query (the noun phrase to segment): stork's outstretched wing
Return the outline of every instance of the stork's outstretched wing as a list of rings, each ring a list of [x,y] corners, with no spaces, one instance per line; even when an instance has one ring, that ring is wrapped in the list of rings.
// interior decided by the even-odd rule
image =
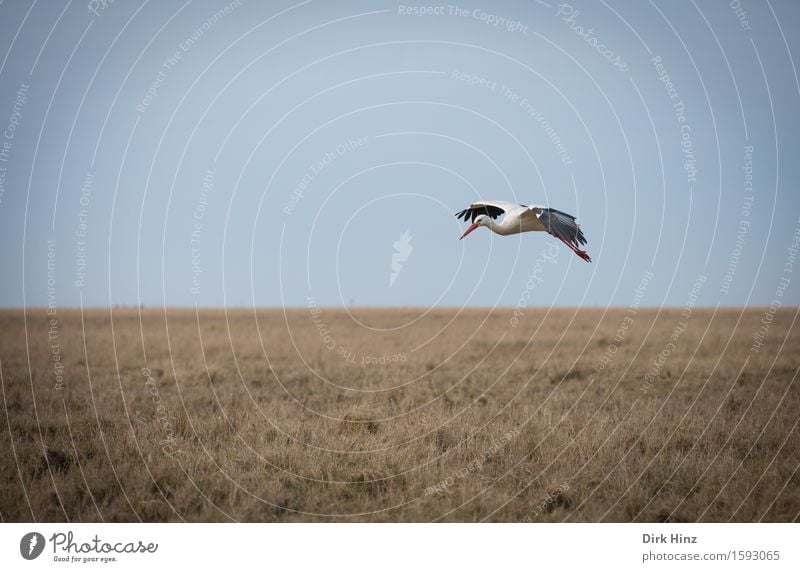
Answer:
[[[456,213],[456,218],[463,218],[464,221],[470,221],[474,222],[476,217],[481,214],[485,214],[495,219],[507,212],[520,209],[525,206],[502,201],[493,201],[477,201],[471,204],[468,208]]]
[[[551,208],[537,207],[531,207],[530,209],[537,217],[547,232],[559,239],[566,244],[580,257],[590,263],[591,259],[587,253],[579,248],[588,242],[574,216],[568,214]]]
[[[568,214],[551,208],[533,207],[532,210],[536,215],[548,233],[559,238],[563,238],[571,242],[574,246],[579,247],[587,242],[574,216]]]

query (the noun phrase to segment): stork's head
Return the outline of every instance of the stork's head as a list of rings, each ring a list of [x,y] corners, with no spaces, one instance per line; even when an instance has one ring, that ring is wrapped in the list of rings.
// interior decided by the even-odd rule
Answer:
[[[489,227],[491,220],[489,216],[482,214],[477,216],[474,220],[473,224],[463,233],[459,240],[463,239],[465,237],[477,228],[482,226]]]

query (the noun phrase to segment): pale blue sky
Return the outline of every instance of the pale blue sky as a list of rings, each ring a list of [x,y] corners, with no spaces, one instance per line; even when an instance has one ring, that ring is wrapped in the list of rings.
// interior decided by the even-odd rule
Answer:
[[[794,233],[800,228],[799,162],[800,86],[797,79],[799,6],[795,1],[742,2],[743,15],[726,2],[459,2],[460,14],[444,3],[432,14],[412,15],[406,4],[380,1],[310,2],[114,2],[92,14],[84,3],[4,1],[0,7],[0,149],[7,160],[0,160],[1,306],[46,305],[52,295],[57,305],[306,306],[311,296],[318,305],[514,306],[523,295],[530,305],[629,305],[642,275],[654,273],[641,304],[683,306],[699,274],[707,277],[698,304],[765,305],[774,300],[782,278],[791,278],[780,303],[798,305],[800,292],[786,262]],[[458,242],[465,225],[452,216],[478,197],[547,205],[579,216],[594,262],[587,265],[561,245],[554,260],[545,256],[554,240],[540,232],[502,238],[482,229]],[[393,261],[394,245],[407,229],[411,235],[404,254]],[[752,193],[745,185],[746,149],[752,151]]]

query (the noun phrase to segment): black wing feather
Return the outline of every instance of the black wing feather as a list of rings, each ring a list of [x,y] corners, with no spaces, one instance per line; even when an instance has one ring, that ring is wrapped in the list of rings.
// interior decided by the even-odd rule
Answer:
[[[493,219],[496,219],[505,212],[502,208],[491,205],[481,205],[474,207],[470,207],[459,212],[454,215],[458,218],[462,218],[466,222],[471,218],[473,223],[478,215],[483,214],[489,216]]]
[[[549,208],[536,208],[535,212],[548,233],[559,238],[566,240],[578,248],[587,243],[587,241],[574,216],[568,214],[558,210]]]

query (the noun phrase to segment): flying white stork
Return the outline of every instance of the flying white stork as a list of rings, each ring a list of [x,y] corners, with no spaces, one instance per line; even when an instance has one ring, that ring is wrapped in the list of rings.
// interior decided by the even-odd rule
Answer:
[[[463,234],[459,240],[463,238],[480,226],[484,226],[500,235],[507,235],[530,231],[545,231],[562,241],[577,255],[587,262],[591,262],[591,257],[579,247],[587,242],[574,216],[554,209],[538,206],[529,206],[500,201],[478,201],[471,204],[468,208],[456,213],[456,217],[468,222],[471,217],[472,224]],[[497,222],[493,220],[504,214],[503,220]]]

